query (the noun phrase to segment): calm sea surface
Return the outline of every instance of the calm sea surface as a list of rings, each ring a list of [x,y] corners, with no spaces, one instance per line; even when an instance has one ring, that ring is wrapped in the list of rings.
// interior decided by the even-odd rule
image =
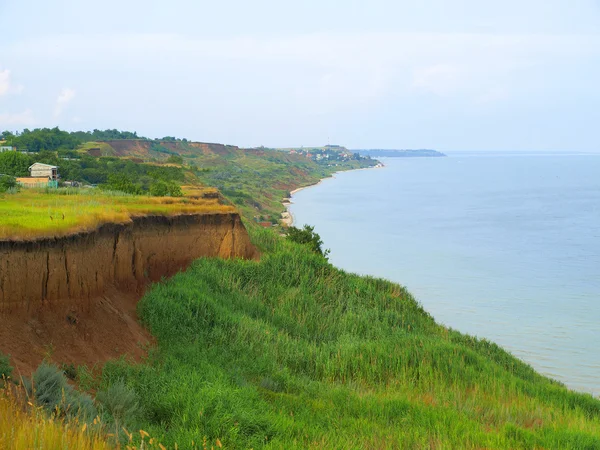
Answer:
[[[484,155],[456,153],[447,158],[382,158],[386,168],[340,173],[316,186],[294,194],[291,210],[297,227],[305,223],[314,225],[331,252],[330,259],[333,264],[350,271],[384,277],[406,286],[437,321],[463,332],[492,340],[532,365],[541,372],[563,382],[572,388],[600,395],[600,155]]]

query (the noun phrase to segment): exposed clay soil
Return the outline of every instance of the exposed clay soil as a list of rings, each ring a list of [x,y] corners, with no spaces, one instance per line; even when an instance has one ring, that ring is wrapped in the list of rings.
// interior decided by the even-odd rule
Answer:
[[[16,375],[29,375],[46,356],[55,363],[93,366],[124,355],[138,362],[145,354],[152,338],[136,319],[136,304],[148,284],[187,268],[191,261],[202,256],[229,258],[255,258],[257,254],[238,215],[234,213],[218,214],[138,217],[126,224],[106,224],[93,231],[55,238],[47,238],[30,241],[0,241],[0,352],[10,354],[12,363],[18,370]]]
[[[91,369],[95,364],[100,366],[107,361],[123,356],[134,361],[140,361],[146,354],[153,341],[152,335],[137,321],[136,304],[142,293],[120,291],[109,287],[103,295],[82,303],[70,301],[57,304],[45,304],[32,311],[22,310],[0,315],[0,351],[11,356],[11,363],[16,369],[14,376],[29,376],[46,357],[57,364],[88,365]]]

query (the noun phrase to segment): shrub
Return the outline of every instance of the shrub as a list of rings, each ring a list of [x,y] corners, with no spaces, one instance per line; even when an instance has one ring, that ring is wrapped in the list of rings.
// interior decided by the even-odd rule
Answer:
[[[13,368],[10,364],[9,356],[0,353],[0,384],[2,384],[2,380],[7,379],[9,379],[12,373],[13,369]]]
[[[14,189],[18,187],[17,183],[15,178],[7,175],[0,175],[0,192],[6,192],[12,189]]]
[[[101,189],[106,190],[119,191],[131,194],[137,195],[142,194],[142,188],[139,184],[134,182],[130,177],[124,174],[110,174],[106,183],[99,186]]]
[[[100,404],[103,410],[110,414],[117,424],[121,424],[126,423],[134,418],[138,413],[140,408],[137,395],[134,390],[126,385],[122,380],[119,380],[111,385],[104,391],[98,392],[96,399]]]
[[[164,196],[179,197],[184,196],[180,186],[175,183],[171,182],[167,182],[160,180],[150,185],[150,194],[154,196]]]
[[[183,158],[179,155],[170,155],[166,162],[168,163],[177,164],[183,164]]]
[[[288,227],[287,232],[287,239],[297,243],[306,245],[314,252],[327,258],[327,257],[331,250],[323,250],[322,248],[323,242],[318,233],[314,232],[314,226],[305,225],[302,229],[292,226]]]
[[[33,374],[33,383],[26,387],[35,400],[36,404],[43,407],[49,412],[70,418],[76,417],[83,421],[90,420],[96,416],[97,412],[92,400],[87,394],[82,394],[76,391],[72,386],[68,384],[67,379],[63,372],[56,366],[43,362]]]
[[[69,379],[74,381],[77,377],[77,370],[74,364],[73,363],[69,364],[64,363],[60,366],[65,376]]]

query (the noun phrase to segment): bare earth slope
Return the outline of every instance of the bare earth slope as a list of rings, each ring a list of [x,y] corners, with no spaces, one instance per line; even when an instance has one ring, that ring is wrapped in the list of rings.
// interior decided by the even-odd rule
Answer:
[[[148,283],[173,274],[186,267],[194,259],[204,256],[229,258],[234,257],[253,258],[256,252],[237,213],[218,214],[137,217],[129,224],[106,224],[94,231],[57,238],[25,241],[0,241],[0,315],[2,322],[0,329],[0,351],[11,354],[13,362],[23,374],[27,374],[49,355],[56,363],[94,364],[126,353],[133,358],[143,357],[145,347],[150,341],[150,336],[136,320],[135,305]]]

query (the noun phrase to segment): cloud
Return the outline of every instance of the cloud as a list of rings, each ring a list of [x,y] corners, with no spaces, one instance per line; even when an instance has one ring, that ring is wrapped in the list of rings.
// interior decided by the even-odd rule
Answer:
[[[11,80],[11,71],[7,69],[3,69],[5,70],[0,70],[0,96],[2,96],[11,93],[15,93],[17,94],[23,91],[23,85],[14,85]]]
[[[0,127],[15,126],[30,126],[36,123],[33,113],[31,109],[27,109],[20,113],[6,113],[0,114]]]
[[[58,118],[62,113],[64,109],[72,100],[76,94],[75,90],[68,88],[64,88],[59,95],[56,101],[54,112],[54,118]]]

